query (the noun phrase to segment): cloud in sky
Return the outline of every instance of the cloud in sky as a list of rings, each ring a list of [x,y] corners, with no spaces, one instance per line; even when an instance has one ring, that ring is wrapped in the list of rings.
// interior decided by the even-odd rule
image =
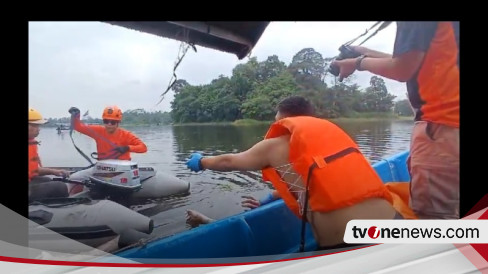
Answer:
[[[167,87],[172,76],[173,67],[179,52],[181,42],[100,22],[29,22],[29,106],[38,109],[45,117],[56,118],[69,116],[68,110],[72,105],[80,108],[82,112],[89,110],[92,117],[100,117],[104,107],[108,105],[117,105],[124,110],[142,108],[148,111],[170,111],[170,103],[174,95],[170,91],[161,104],[157,105],[161,94]],[[296,53],[304,48],[311,47],[326,57],[336,56],[340,45],[356,37],[372,26],[374,22],[271,22],[252,51],[251,56],[256,56],[261,62],[274,53],[288,65]],[[197,46],[198,52],[194,52],[190,49],[176,71],[178,78],[187,80],[192,85],[208,84],[220,75],[230,76],[234,67],[238,64],[247,62],[248,58],[239,61],[235,55]],[[363,44],[369,48],[392,53],[395,36],[396,24],[391,25]],[[405,84],[385,79],[389,92],[401,99],[405,98],[406,89]],[[368,72],[356,72],[355,82],[363,87],[367,87],[372,74]]]

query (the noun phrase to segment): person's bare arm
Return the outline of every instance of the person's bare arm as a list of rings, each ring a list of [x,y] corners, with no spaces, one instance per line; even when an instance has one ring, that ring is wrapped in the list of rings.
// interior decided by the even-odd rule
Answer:
[[[421,66],[423,62],[425,54],[429,49],[432,42],[437,32],[440,22],[434,21],[410,21],[406,22],[397,22],[397,29],[394,48],[392,56],[381,58],[377,58],[367,57],[363,59],[360,65],[360,70],[366,70],[374,74],[398,81],[405,82],[413,78]],[[355,71],[357,58],[337,61],[336,65],[340,66],[340,72],[339,81],[347,77]],[[357,51],[364,51],[368,55],[366,49],[358,48]]]
[[[367,57],[378,58],[392,58],[392,54],[390,54],[374,50],[361,46],[351,46],[353,49],[354,50],[363,55],[366,55]]]
[[[259,170],[266,167],[270,165],[268,154],[270,153],[272,147],[276,144],[277,140],[276,139],[268,139],[261,141],[246,151],[240,153],[234,154],[225,154],[217,156],[209,157],[205,157],[201,159],[201,164],[204,169],[208,169],[220,171],[245,170]]]
[[[422,64],[425,53],[421,51],[410,51],[393,58],[373,58],[367,57],[363,59],[360,65],[361,70],[368,71],[374,74],[402,82],[405,82],[411,79]],[[347,77],[356,71],[356,63],[358,58],[353,59],[346,59],[332,62],[340,67],[340,71],[339,80],[342,81],[342,79]]]
[[[374,74],[380,75],[384,77],[402,82],[405,82],[411,79],[420,67],[424,59],[425,53],[421,51],[410,51],[405,53],[394,58],[364,58],[361,63],[361,69],[366,70]]]
[[[38,169],[38,173],[40,176],[47,175],[64,176],[68,177],[70,174],[71,173],[67,170],[54,169],[50,168],[40,167]]]

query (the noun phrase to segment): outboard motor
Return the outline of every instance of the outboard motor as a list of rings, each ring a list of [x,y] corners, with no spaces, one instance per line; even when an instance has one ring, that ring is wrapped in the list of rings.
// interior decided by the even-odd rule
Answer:
[[[142,187],[137,163],[125,160],[100,160],[95,164],[92,176],[90,176],[91,186],[92,187],[99,189],[106,193],[134,192],[140,190]]]

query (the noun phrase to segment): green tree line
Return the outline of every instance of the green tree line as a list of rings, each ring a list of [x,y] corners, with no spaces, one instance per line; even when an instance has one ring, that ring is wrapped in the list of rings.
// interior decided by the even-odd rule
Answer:
[[[295,54],[288,66],[275,55],[269,56],[266,60],[259,62],[256,57],[250,58],[248,62],[235,66],[230,77],[220,76],[208,84],[195,86],[189,84],[185,79],[179,79],[172,88],[174,92],[174,99],[171,103],[172,112],[148,112],[142,108],[124,111],[122,125],[161,125],[174,123],[235,121],[241,119],[251,119],[265,121],[273,120],[278,102],[289,95],[301,95],[309,99],[314,105],[318,116],[325,118],[382,116],[394,114],[405,116],[412,116],[413,112],[407,99],[394,102],[395,96],[389,93],[382,77],[372,76],[368,87],[361,89],[354,81],[354,74],[341,82],[336,81],[336,77],[326,71],[333,58],[325,58],[312,48],[304,48]],[[59,124],[69,124],[70,117],[49,119],[52,126]],[[84,122],[88,123],[101,124],[102,120],[98,118],[85,117]]]
[[[371,77],[369,86],[363,90],[356,84],[352,83],[354,75],[340,83],[334,77],[326,72],[332,58],[325,58],[312,48],[304,48],[295,54],[290,64],[286,65],[275,54],[260,63],[255,56],[246,63],[237,65],[233,70],[230,77],[220,76],[208,84],[195,86],[189,84],[185,79],[179,79],[173,87],[174,99],[171,103],[173,121],[177,123],[233,121],[240,119],[272,120],[275,114],[275,108],[278,102],[289,95],[301,95],[309,99],[314,105],[319,116],[326,118],[351,117],[361,117],[361,114],[371,113],[382,114],[394,114],[408,116],[413,114],[407,99],[394,103],[395,96],[389,93],[383,79],[377,76]]]
[[[171,124],[172,122],[171,114],[168,112],[157,111],[153,112],[148,112],[143,109],[136,109],[123,112],[123,119],[120,125],[164,125]],[[62,118],[49,118],[48,121],[50,126],[56,126],[60,124],[69,125],[70,123],[70,117],[64,117]],[[82,122],[89,124],[102,124],[102,119],[98,118],[84,117]]]

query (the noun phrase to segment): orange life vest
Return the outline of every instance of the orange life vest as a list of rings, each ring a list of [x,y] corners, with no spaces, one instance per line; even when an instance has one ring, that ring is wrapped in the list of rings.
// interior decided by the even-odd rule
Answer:
[[[409,206],[410,190],[410,182],[390,182],[385,184],[385,185],[390,192],[392,196],[393,200],[393,204],[392,204],[396,211],[400,213],[405,219],[419,219]]]
[[[29,139],[28,146],[29,150],[28,151],[28,178],[29,182],[30,182],[32,178],[39,175],[38,170],[41,165],[41,163],[40,159],[38,155],[38,142],[34,139]]]
[[[369,198],[383,198],[392,203],[392,196],[374,169],[358,149],[357,145],[344,131],[334,124],[326,120],[307,116],[301,116],[282,119],[274,123],[266,134],[265,139],[273,138],[288,134],[292,135],[290,139],[289,160],[295,172],[299,174],[305,185],[309,187],[309,208],[313,211],[328,212],[356,204]],[[297,198],[290,193],[287,183],[281,180],[280,176],[274,168],[269,167],[262,170],[264,181],[271,181],[275,188],[279,192],[285,203],[300,218],[303,205],[298,205]]]

